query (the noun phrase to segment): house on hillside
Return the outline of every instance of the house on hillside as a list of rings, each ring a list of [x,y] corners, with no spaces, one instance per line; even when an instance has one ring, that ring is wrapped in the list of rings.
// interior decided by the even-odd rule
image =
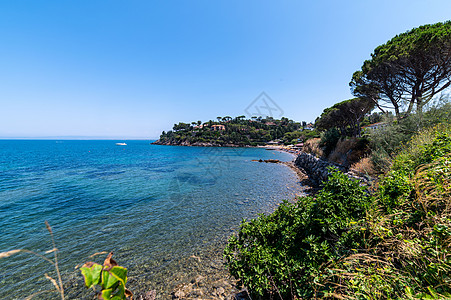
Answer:
[[[303,127],[302,130],[314,130],[314,126],[313,123],[309,122],[311,123],[305,124],[307,125]]]
[[[377,122],[379,123],[374,123],[369,125],[363,126],[361,129],[365,132],[370,132],[376,130],[378,130],[388,125],[386,122]]]
[[[212,125],[211,127],[213,131],[224,131],[225,129],[225,125]]]
[[[209,127],[209,123],[205,123],[203,124],[194,126],[193,128],[196,129],[200,129],[207,128]]]

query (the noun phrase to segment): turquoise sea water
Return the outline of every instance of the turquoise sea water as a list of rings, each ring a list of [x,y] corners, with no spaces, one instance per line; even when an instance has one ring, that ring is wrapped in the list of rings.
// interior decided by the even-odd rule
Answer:
[[[217,252],[231,233],[237,229],[242,218],[252,218],[258,214],[272,211],[282,199],[290,199],[301,192],[295,174],[283,165],[252,162],[253,159],[278,159],[287,161],[293,159],[289,154],[253,148],[211,148],[150,145],[148,141],[127,141],[128,146],[116,146],[114,141],[17,141],[0,141],[0,252],[21,248],[25,248],[41,253],[52,248],[50,237],[44,225],[45,219],[52,225],[58,249],[63,277],[74,298],[81,297],[74,290],[80,288],[80,277],[74,266],[87,260],[88,255],[101,251],[113,251],[117,261],[128,268],[131,288],[138,292],[154,288],[160,291],[167,289],[185,273],[193,271],[189,265],[190,257],[208,257],[205,253]],[[46,272],[53,276],[51,265],[28,254],[21,254],[0,260],[0,299],[22,298],[34,292],[50,288],[50,283],[42,276]],[[98,261],[102,262],[104,256],[99,256]]]

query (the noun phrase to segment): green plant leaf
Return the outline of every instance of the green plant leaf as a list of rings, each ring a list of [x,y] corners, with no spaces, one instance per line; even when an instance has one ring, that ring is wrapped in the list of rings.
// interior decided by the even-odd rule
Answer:
[[[118,266],[114,266],[109,270],[104,270],[102,274],[102,286],[104,289],[108,289],[118,282],[120,282],[124,287],[127,279],[127,269],[123,267]]]
[[[111,300],[112,290],[113,289],[103,289],[101,295],[104,300]]]
[[[94,263],[89,268],[89,265],[80,268],[81,272],[84,277],[86,286],[89,288],[100,283],[100,278],[102,270],[102,266]]]

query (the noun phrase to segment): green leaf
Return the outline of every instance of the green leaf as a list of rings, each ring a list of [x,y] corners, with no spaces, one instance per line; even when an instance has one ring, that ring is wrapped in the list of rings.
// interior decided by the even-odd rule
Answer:
[[[112,300],[124,300],[126,299],[125,292],[125,287],[123,285],[119,285],[118,287],[118,291],[115,293],[111,299]]]
[[[427,287],[428,290],[434,299],[438,299],[439,297],[439,296],[435,290],[436,289],[430,288],[432,287]]]
[[[123,286],[125,286],[127,278],[127,269],[123,267],[118,266],[114,266],[108,271],[104,270],[102,274],[102,286],[104,289],[108,289],[118,282],[122,283]]]
[[[103,299],[106,300],[111,300],[112,290],[113,289],[104,289],[102,290],[102,294],[101,294]]]
[[[100,279],[102,268],[102,266],[98,264],[94,264],[90,267],[82,267],[80,268],[81,272],[84,277],[86,286],[89,288],[95,285],[100,284]]]

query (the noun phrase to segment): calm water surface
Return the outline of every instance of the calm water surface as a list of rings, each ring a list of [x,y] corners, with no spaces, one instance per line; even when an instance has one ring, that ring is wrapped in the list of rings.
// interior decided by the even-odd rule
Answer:
[[[251,162],[252,159],[278,159],[287,161],[293,159],[289,154],[253,148],[212,148],[164,146],[150,145],[148,141],[127,141],[128,146],[116,146],[114,141],[0,141],[0,252],[23,247],[41,253],[52,248],[50,237],[44,225],[45,219],[53,226],[64,279],[70,290],[82,289],[80,277],[74,266],[87,260],[88,255],[101,251],[114,251],[116,260],[129,269],[130,288],[136,293],[151,289],[167,292],[186,272],[197,272],[190,265],[190,257],[202,257],[221,248],[228,236],[237,229],[241,220],[272,211],[282,199],[290,199],[301,192],[295,173],[282,165]],[[52,266],[28,254],[21,254],[0,260],[0,294],[2,299],[19,299],[39,290],[49,289],[52,285],[42,276],[46,272],[53,276]],[[68,292],[70,298],[84,298],[81,294]],[[96,258],[101,263],[104,255]]]

